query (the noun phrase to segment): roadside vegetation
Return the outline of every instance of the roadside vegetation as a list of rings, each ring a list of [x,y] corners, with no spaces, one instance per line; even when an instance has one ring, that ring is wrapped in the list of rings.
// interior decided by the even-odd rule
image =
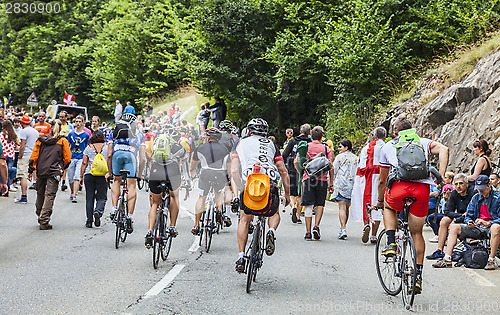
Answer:
[[[325,125],[330,139],[347,137],[357,142],[362,141],[373,124],[374,118],[385,110],[397,96],[411,95],[415,80],[439,62],[456,58],[464,47],[479,47],[500,25],[500,0],[180,0],[61,0],[62,8],[59,14],[29,14],[0,12],[0,94],[12,93],[22,101],[35,90],[40,101],[47,104],[53,99],[61,100],[64,91],[76,95],[77,102],[102,115],[111,112],[115,99],[132,100],[141,107],[146,99],[161,100],[170,96],[178,87],[188,85],[198,89],[207,99],[218,95],[225,99],[232,120],[243,123],[251,117],[260,116],[270,121],[273,132],[280,136],[286,127],[297,127],[304,122]],[[476,60],[499,44],[493,43],[481,52],[464,57],[464,62],[449,69],[450,82],[464,76]]]

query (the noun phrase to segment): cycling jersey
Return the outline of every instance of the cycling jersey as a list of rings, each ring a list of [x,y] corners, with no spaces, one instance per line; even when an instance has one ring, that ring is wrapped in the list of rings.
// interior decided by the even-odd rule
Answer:
[[[395,145],[399,144],[399,137],[391,140],[383,146],[380,155],[380,166],[385,168],[396,167],[398,166],[397,151]],[[425,155],[428,161],[430,151],[430,146],[432,143],[434,141],[426,138],[420,138],[421,145],[424,149]],[[422,183],[435,186],[435,184],[429,174],[429,178],[425,179],[417,180],[411,180],[414,182]]]
[[[242,178],[246,183],[247,176],[253,172],[253,165],[260,161],[261,170],[260,172],[269,176],[271,180],[275,181],[280,178],[279,174],[274,167],[274,163],[283,160],[279,150],[273,142],[267,138],[256,135],[254,135],[241,139],[235,149],[235,151],[232,155],[233,158],[239,158],[241,164],[242,174]]]
[[[225,131],[220,132],[222,133],[221,140],[220,138],[219,143],[223,144],[230,153],[233,149],[234,144],[236,139],[235,138],[232,134]]]
[[[229,152],[224,145],[217,142],[210,142],[202,144],[194,151],[193,160],[200,161],[202,170],[226,170],[226,163],[228,162]]]

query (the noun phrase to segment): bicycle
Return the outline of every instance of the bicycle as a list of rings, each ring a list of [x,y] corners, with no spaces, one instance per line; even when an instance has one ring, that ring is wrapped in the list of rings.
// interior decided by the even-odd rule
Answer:
[[[160,257],[161,256],[162,260],[165,261],[169,254],[171,248],[172,238],[170,231],[167,226],[169,209],[170,205],[170,194],[166,182],[162,182],[160,185],[162,192],[162,202],[157,212],[157,216],[153,234],[153,268],[157,270]]]
[[[127,235],[127,230],[128,226],[127,222],[128,204],[128,195],[127,176],[131,173],[126,170],[121,170],[120,172],[122,180],[121,185],[121,192],[120,196],[118,200],[118,208],[113,218],[112,223],[116,224],[115,241],[115,248],[118,249],[120,242],[125,242]]]
[[[148,156],[146,159],[146,164],[143,171],[141,180],[138,180],[137,185],[138,189],[141,190],[144,188],[147,193],[149,190],[149,181],[151,165],[152,163],[150,158]]]
[[[415,244],[409,230],[408,223],[408,217],[410,206],[417,199],[413,197],[405,197],[403,200],[405,204],[402,215],[402,219],[398,217],[398,226],[396,232],[396,240],[397,252],[395,257],[387,257],[381,254],[385,245],[387,244],[387,235],[385,229],[380,232],[377,240],[375,252],[375,257],[377,273],[380,282],[385,291],[390,295],[395,296],[402,292],[402,298],[406,309],[410,310],[413,304],[415,295],[417,273]],[[374,207],[367,204],[371,211]]]
[[[212,240],[213,235],[216,228],[215,221],[216,223],[215,217],[216,207],[214,198],[214,194],[213,187],[211,187],[207,196],[205,204],[205,211],[202,215],[200,221],[200,234],[199,245],[201,246],[203,242],[203,237],[205,240],[205,249],[208,254],[211,246]]]
[[[246,252],[244,256],[246,261],[245,272],[247,274],[246,291],[247,293],[251,293],[250,292],[252,281],[255,282],[258,270],[262,267],[263,261],[263,255],[265,247],[265,228],[266,216],[258,216],[258,220],[256,224],[254,224],[253,236],[252,241]]]

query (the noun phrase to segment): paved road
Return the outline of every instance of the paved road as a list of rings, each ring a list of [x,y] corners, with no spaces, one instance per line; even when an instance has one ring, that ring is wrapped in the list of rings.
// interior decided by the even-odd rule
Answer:
[[[370,314],[403,313],[401,297],[390,297],[383,292],[376,275],[374,263],[374,247],[360,242],[362,224],[348,223],[348,239],[344,241],[337,240],[338,222],[338,209],[336,203],[328,203],[322,227],[322,241],[303,241],[304,226],[292,224],[288,213],[282,215],[282,222],[278,231],[277,250],[273,257],[267,257],[250,294],[245,293],[245,277],[234,272],[234,263],[237,257],[235,225],[215,236],[210,254],[193,247],[195,239],[189,232],[192,226],[193,197],[183,204],[178,227],[180,234],[174,241],[169,259],[154,271],[151,261],[151,251],[146,249],[143,244],[147,217],[147,194],[139,191],[138,208],[134,217],[136,230],[117,251],[114,247],[114,226],[106,218],[102,227],[90,229],[84,227],[85,219],[83,193],[78,204],[71,204],[68,193],[58,192],[52,222],[55,228],[51,231],[39,231],[34,212],[34,191],[30,191],[28,205],[15,205],[12,198],[0,200],[0,313],[75,314],[175,314],[198,313],[224,314],[245,313],[303,314],[307,313],[330,314]],[[491,313],[499,310],[500,271],[469,270],[462,268],[435,270],[425,261],[423,294],[416,297],[415,312],[423,314],[434,312],[461,314]],[[157,292],[152,288],[163,279],[168,282],[173,277],[167,286],[161,285]],[[437,245],[428,244],[427,253],[433,252]],[[431,236],[430,229],[425,229],[426,239]]]

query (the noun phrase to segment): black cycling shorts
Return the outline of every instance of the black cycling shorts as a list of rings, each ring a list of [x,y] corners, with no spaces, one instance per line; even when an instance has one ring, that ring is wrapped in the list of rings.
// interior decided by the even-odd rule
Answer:
[[[170,163],[165,165],[160,163],[154,162],[151,167],[149,186],[152,193],[158,194],[162,193],[160,186],[161,182],[167,182],[169,190],[173,191],[179,188],[181,184],[181,176],[178,164],[174,163]]]
[[[200,174],[198,185],[200,196],[207,196],[211,186],[213,187],[215,192],[219,192],[224,189],[228,181],[227,176],[227,172],[223,170],[202,170]]]
[[[326,181],[308,178],[307,180],[303,181],[302,188],[302,193],[301,206],[325,206],[325,201],[327,196],[328,182]]]

